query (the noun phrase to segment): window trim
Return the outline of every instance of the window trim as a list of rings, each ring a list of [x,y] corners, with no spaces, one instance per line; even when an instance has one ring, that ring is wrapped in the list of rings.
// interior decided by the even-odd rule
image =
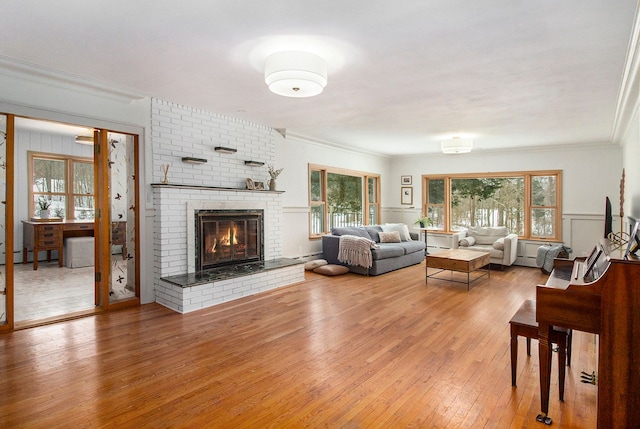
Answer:
[[[538,171],[519,171],[484,173],[466,173],[452,174],[422,175],[422,207],[423,213],[428,213],[428,181],[443,179],[445,188],[444,203],[444,224],[445,228],[441,230],[430,230],[429,233],[440,233],[451,234],[458,231],[451,229],[450,220],[451,188],[451,179],[470,178],[499,178],[522,177],[524,181],[524,234],[518,238],[533,241],[562,241],[562,170],[540,170]],[[556,192],[556,202],[555,206],[532,206],[532,192],[533,188],[532,183],[533,178],[540,176],[556,176],[556,182],[555,186]],[[537,237],[531,235],[532,215],[533,208],[552,208],[556,210],[557,215],[555,219],[554,229],[555,233],[555,237]],[[433,206],[440,206],[440,204],[433,204]]]
[[[74,184],[74,163],[90,163],[95,169],[93,158],[44,152],[28,151],[28,207],[29,213],[35,213],[34,194],[34,182],[33,178],[34,168],[34,159],[46,159],[58,161],[62,161],[66,164],[64,168],[65,174],[65,193],[50,193],[46,195],[59,195],[65,197],[65,218],[70,220],[69,213],[74,213],[73,219],[75,219],[75,212],[74,201],[76,196],[89,196],[93,198],[95,208],[95,182],[94,185],[94,194],[76,194]]]
[[[365,226],[369,224],[369,207],[372,203],[377,206],[376,217],[376,223],[380,223],[380,215],[381,175],[379,174],[314,164],[308,163],[308,190],[309,212],[309,239],[318,239],[331,231],[326,231],[329,224],[328,219],[327,184],[327,174],[329,173],[360,177],[363,182],[363,197],[362,214]],[[313,206],[323,206],[324,227],[325,231],[317,234],[312,233],[312,222]],[[313,171],[320,171],[320,179],[322,183],[322,190],[321,201],[313,201],[311,193],[311,175]],[[375,193],[375,202],[370,202],[369,197],[369,178],[375,178],[377,182]]]

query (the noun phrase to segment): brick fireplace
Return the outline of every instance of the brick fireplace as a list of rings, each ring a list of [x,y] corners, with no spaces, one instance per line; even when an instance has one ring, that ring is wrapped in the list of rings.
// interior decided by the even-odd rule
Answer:
[[[154,226],[154,260],[156,301],[181,313],[189,312],[260,292],[304,281],[303,262],[281,258],[282,240],[281,221],[282,215],[281,196],[279,192],[257,191],[199,186],[154,184],[153,188],[156,211]],[[199,240],[196,225],[200,213],[216,213],[222,215],[209,226],[216,232],[207,245],[211,250],[213,243],[212,238],[227,240],[226,227],[234,224],[238,235],[240,229],[248,231],[249,241],[256,239],[258,233],[261,237],[261,244],[251,244],[253,250],[248,250],[246,243],[234,249],[235,255],[251,255],[246,261],[236,261],[228,254],[221,266],[235,264],[239,269],[221,271],[220,267],[203,266],[198,260],[201,256],[198,251]],[[229,214],[238,220],[233,221]]]

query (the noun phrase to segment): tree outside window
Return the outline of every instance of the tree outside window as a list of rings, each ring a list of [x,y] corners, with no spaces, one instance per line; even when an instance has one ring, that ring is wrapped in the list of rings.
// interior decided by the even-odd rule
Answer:
[[[311,211],[310,222],[310,237],[317,237],[330,231],[332,227],[355,226],[379,223],[379,176],[353,171],[338,170],[327,167],[310,165],[309,179],[310,207]]]
[[[484,226],[496,227],[505,226],[509,231],[518,234],[521,238],[542,239],[561,239],[558,213],[561,213],[561,203],[556,196],[560,194],[561,178],[561,171],[537,172],[510,173],[504,176],[488,175],[423,176],[425,195],[425,209],[435,228],[444,232],[452,232],[471,227]]]
[[[62,155],[29,152],[29,166],[31,171],[30,202],[30,211],[34,216],[38,207],[38,201],[43,200],[51,203],[49,210],[53,216],[69,219],[94,219],[94,183],[93,160]]]

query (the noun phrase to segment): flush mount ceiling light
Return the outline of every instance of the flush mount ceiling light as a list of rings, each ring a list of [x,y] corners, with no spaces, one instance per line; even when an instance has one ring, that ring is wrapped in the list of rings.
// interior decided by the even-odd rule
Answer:
[[[75,142],[79,144],[89,145],[93,145],[94,144],[93,137],[91,136],[76,136],[75,138]]]
[[[315,96],[322,92],[327,83],[327,63],[324,59],[317,55],[312,53],[301,51],[284,51],[270,54],[265,60],[265,82],[271,91],[279,95],[298,98]]]
[[[463,138],[455,137],[451,139],[441,141],[441,149],[443,153],[448,154],[454,154],[467,153],[471,152],[473,145],[473,140],[469,138]]]

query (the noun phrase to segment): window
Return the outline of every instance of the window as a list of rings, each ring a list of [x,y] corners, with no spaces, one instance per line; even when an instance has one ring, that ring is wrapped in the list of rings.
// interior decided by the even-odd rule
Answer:
[[[52,216],[70,219],[94,219],[94,183],[93,160],[89,158],[72,157],[63,155],[29,152],[30,183],[29,190],[29,212],[35,215],[38,208],[38,202],[43,200],[51,203],[49,210]]]
[[[435,228],[444,232],[451,232],[474,226],[506,226],[510,232],[517,233],[521,238],[533,239],[560,240],[560,224],[561,203],[560,199],[561,171],[550,172],[521,172],[490,175],[486,174],[439,176],[423,176],[425,211],[432,220]]]
[[[317,237],[330,231],[332,227],[351,226],[379,223],[380,210],[379,195],[379,175],[347,170],[342,170],[323,166],[309,165],[310,219],[310,237]]]

